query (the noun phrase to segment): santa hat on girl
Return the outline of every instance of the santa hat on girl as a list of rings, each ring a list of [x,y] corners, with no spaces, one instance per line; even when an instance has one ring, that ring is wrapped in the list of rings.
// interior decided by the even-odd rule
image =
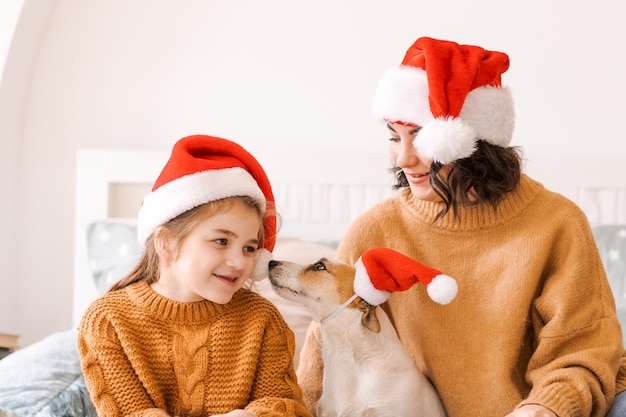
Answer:
[[[249,196],[259,200],[262,210],[266,210],[267,202],[274,203],[274,197],[269,180],[264,170],[255,158],[241,146],[229,140],[205,135],[195,135],[181,138],[174,146],[170,157],[150,192],[144,199],[138,214],[138,241],[144,247],[148,238],[157,228],[181,214],[193,208],[212,201],[235,196]],[[276,228],[276,215],[266,216],[264,223],[264,231],[265,237],[264,250],[257,250],[257,267],[253,274],[252,279],[263,279],[262,270],[267,268],[275,242]]]
[[[388,248],[376,248],[364,252],[355,264],[356,271],[354,283],[355,293],[371,305],[379,305],[387,301],[391,293],[406,290],[414,284],[419,282],[426,286],[427,293],[432,300],[440,304],[448,304],[456,297],[458,286],[454,279],[403,254]]]
[[[481,140],[503,147],[508,146],[512,139],[515,115],[512,97],[509,89],[501,85],[501,75],[509,68],[509,57],[504,53],[486,50],[478,46],[462,45],[453,42],[421,37],[409,48],[400,66],[389,69],[380,80],[373,100],[372,109],[375,116],[389,123],[399,123],[421,127],[415,141],[416,148],[432,160],[445,164],[470,156],[476,150],[476,141]]]

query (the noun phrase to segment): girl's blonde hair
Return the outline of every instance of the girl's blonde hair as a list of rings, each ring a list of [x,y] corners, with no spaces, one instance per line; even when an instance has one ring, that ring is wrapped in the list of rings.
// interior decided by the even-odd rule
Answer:
[[[162,225],[165,229],[166,237],[177,250],[185,238],[197,224],[215,215],[229,210],[236,204],[242,204],[256,211],[263,224],[267,217],[276,215],[274,207],[268,206],[263,214],[262,206],[258,200],[249,196],[236,196],[212,201],[193,208]],[[137,282],[144,281],[151,284],[159,280],[160,272],[159,264],[160,259],[155,246],[155,237],[154,232],[147,240],[140,260],[131,272],[112,286],[108,291],[115,291]],[[264,227],[260,227],[259,234],[259,247],[263,247],[266,239]]]

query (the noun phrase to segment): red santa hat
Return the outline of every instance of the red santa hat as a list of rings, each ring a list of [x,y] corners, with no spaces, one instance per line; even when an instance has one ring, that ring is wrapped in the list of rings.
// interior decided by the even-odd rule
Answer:
[[[501,86],[501,75],[509,68],[509,57],[501,52],[489,51],[477,46],[461,45],[453,42],[421,37],[409,48],[400,66],[389,69],[380,80],[372,104],[374,116],[390,123],[399,123],[422,127],[415,140],[415,147],[426,156],[443,164],[467,157],[474,153],[478,139],[503,147],[508,146],[512,139],[515,118],[513,101],[509,88]]]
[[[391,293],[406,290],[414,284],[419,282],[426,286],[427,293],[432,300],[440,304],[448,304],[455,298],[458,288],[456,281],[452,278],[435,269],[428,267],[405,255],[389,248],[375,248],[363,253],[355,265],[356,271],[354,283],[355,293],[371,305],[379,305],[387,301]]]
[[[255,158],[241,146],[229,140],[205,135],[195,135],[181,138],[174,146],[170,157],[155,183],[151,192],[144,199],[138,214],[138,240],[143,247],[149,236],[162,224],[193,208],[212,201],[235,196],[248,196],[258,199],[263,210],[267,209],[267,202],[275,203],[274,197],[269,180],[264,170]],[[271,252],[275,246],[276,224],[276,217],[273,215],[265,217],[264,224],[265,243],[263,248]],[[260,249],[256,258],[263,258],[257,264],[269,261],[270,255]],[[256,277],[253,272],[253,279],[263,278],[262,276]]]

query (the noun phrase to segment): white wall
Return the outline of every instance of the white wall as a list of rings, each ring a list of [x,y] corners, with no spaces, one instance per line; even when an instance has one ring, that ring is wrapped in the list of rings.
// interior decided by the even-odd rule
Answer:
[[[0,332],[28,335],[31,325],[30,321],[22,322],[21,318],[22,304],[26,304],[29,309],[37,309],[36,305],[41,305],[50,310],[49,302],[42,303],[35,288],[35,305],[28,302],[31,297],[30,286],[34,284],[32,277],[22,275],[19,271],[17,240],[22,231],[18,225],[21,207],[20,196],[29,191],[20,188],[20,172],[23,165],[21,148],[24,141],[24,129],[32,78],[49,22],[59,0],[47,0],[42,2],[18,0],[1,0],[0,5],[1,24],[0,39],[0,72],[2,76],[0,84],[0,196],[0,219],[2,219],[2,231],[0,235]],[[62,281],[60,286],[49,291],[53,293],[66,294],[68,284]],[[44,319],[40,332],[44,330],[46,325],[59,326],[54,320],[49,322]],[[36,262],[37,255],[31,251],[31,262]],[[41,332],[30,336],[31,342]],[[27,336],[20,341],[29,341]],[[40,171],[32,174],[40,176]]]
[[[523,145],[529,155],[622,155],[626,159],[626,125],[620,122],[624,107],[619,98],[626,96],[626,63],[621,56],[626,30],[621,20],[625,9],[621,1],[533,0],[522,2],[491,0],[432,2],[409,0],[366,1],[358,0],[320,0],[312,3],[289,0],[184,0],[24,0],[31,17],[21,17],[16,34],[44,33],[31,61],[8,54],[7,67],[19,61],[21,71],[32,72],[26,88],[0,90],[0,103],[17,103],[23,114],[20,125],[3,133],[13,148],[7,155],[0,154],[0,167],[8,163],[14,181],[0,184],[0,191],[17,205],[5,214],[13,244],[0,254],[0,265],[12,265],[9,283],[0,290],[0,305],[11,305],[12,320],[0,323],[21,334],[23,346],[71,323],[71,289],[75,151],[79,148],[111,147],[134,148],[169,148],[178,137],[194,133],[209,133],[236,140],[250,149],[285,148],[300,152],[317,147],[386,151],[386,135],[369,116],[369,104],[377,79],[386,68],[399,63],[406,49],[418,36],[427,35],[509,52],[512,66],[503,79],[514,91],[518,114],[515,144]],[[15,108],[2,105],[0,121]]]
[[[9,103],[1,98],[6,96],[3,92],[9,87],[4,87],[0,81],[0,139],[0,191],[3,196],[3,204],[0,204],[0,219],[15,219],[17,215],[17,205],[15,199],[17,191],[17,185],[14,174],[19,166],[18,140],[19,132],[13,131],[5,112],[9,111]],[[8,296],[14,292],[15,263],[13,262],[14,256],[14,239],[17,232],[14,221],[5,221],[5,233],[0,234],[0,255],[0,272],[0,282],[1,294],[7,294],[7,301],[0,295],[0,332],[14,332],[13,304]],[[23,0],[6,0],[0,11],[0,80],[1,82],[6,60],[22,6]]]

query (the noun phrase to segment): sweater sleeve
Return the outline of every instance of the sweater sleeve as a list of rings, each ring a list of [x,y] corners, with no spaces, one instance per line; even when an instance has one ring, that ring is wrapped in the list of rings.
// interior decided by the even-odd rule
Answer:
[[[120,416],[131,415],[135,417],[168,417],[167,412],[155,406],[148,396],[122,349],[114,328],[108,319],[104,311],[92,305],[84,315],[79,327],[78,340],[78,346],[84,378],[92,400],[99,416]],[[126,389],[118,389],[122,386]]]
[[[528,366],[526,376],[532,388],[526,399],[520,404],[540,404],[548,407],[558,415],[581,415],[601,417],[608,411],[616,392],[616,379],[623,351],[620,326],[616,316],[614,299],[592,234],[588,224],[573,217],[570,224],[559,233],[546,266],[543,284],[533,304],[532,319],[536,345]]]
[[[245,409],[250,412],[260,417],[311,417],[302,399],[302,392],[297,380],[293,364],[293,358],[295,350],[295,338],[293,333],[284,322],[280,326],[273,322],[266,331],[262,349],[259,355],[257,369],[252,395],[252,400]]]
[[[621,392],[626,391],[626,350],[622,354],[620,362],[620,366],[616,380],[616,394]]]

